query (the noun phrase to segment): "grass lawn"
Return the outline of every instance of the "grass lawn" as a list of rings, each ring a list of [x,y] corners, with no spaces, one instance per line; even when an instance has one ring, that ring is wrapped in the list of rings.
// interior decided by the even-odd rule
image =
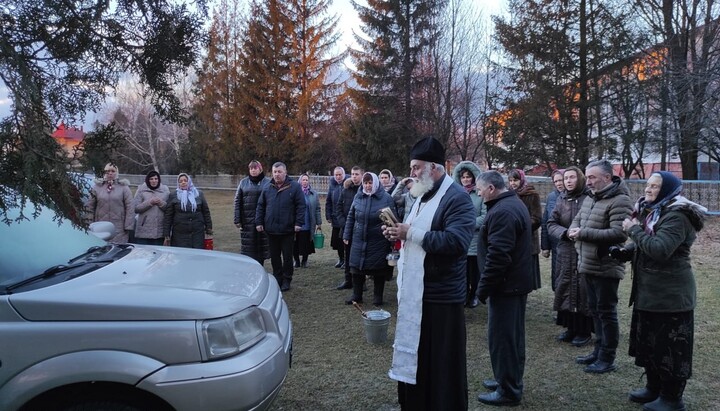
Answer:
[[[366,343],[362,319],[358,311],[343,303],[350,291],[338,291],[334,288],[343,278],[342,271],[333,267],[337,255],[329,247],[330,225],[323,220],[323,230],[326,236],[325,247],[309,257],[309,268],[296,270],[291,290],[283,295],[290,309],[294,330],[294,352],[293,363],[284,386],[273,406],[273,410],[399,410],[396,398],[396,383],[387,376],[391,361],[397,303],[395,282],[388,282],[385,291],[385,309],[392,313],[388,342],[375,345]],[[541,258],[544,287],[529,295],[526,320],[527,354],[525,373],[525,391],[522,404],[514,409],[537,410],[642,410],[641,406],[627,401],[627,391],[643,386],[642,371],[627,354],[631,310],[627,305],[631,280],[628,266],[626,277],[620,284],[619,320],[621,327],[621,338],[617,361],[618,370],[604,375],[590,375],[582,371],[583,366],[575,364],[574,357],[592,351],[590,346],[579,348],[556,342],[555,337],[561,330],[552,320],[552,293],[549,283],[550,272],[548,260]],[[698,305],[695,312],[695,343],[693,377],[688,383],[684,399],[689,410],[720,410],[720,287],[720,231],[720,220],[716,218],[709,221],[692,250],[698,291]],[[467,331],[467,359],[469,390],[469,408],[473,410],[496,409],[476,402],[477,393],[485,392],[481,380],[493,377],[487,347],[486,321],[487,310],[483,305],[466,311]],[[208,191],[204,192],[210,205],[214,226],[216,250],[239,252],[239,231],[232,225],[234,191]],[[365,300],[371,300],[372,288],[371,284]],[[270,264],[267,260],[265,267],[270,271]]]

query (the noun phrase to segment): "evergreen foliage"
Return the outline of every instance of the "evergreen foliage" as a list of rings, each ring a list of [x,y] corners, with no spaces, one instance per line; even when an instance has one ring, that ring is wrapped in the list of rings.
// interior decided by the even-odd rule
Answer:
[[[198,57],[205,5],[204,0],[194,1],[192,11],[188,5],[168,0],[143,0],[38,2],[34,0],[5,0],[0,8],[0,76],[13,102],[11,115],[0,124],[0,171],[0,218],[5,219],[8,207],[23,206],[29,201],[36,206],[50,206],[60,216],[68,217],[76,221],[81,212],[81,201],[77,195],[77,183],[69,172],[73,161],[50,136],[55,126],[61,119],[69,123],[82,119],[87,111],[97,110],[109,92],[117,85],[120,72],[133,72],[148,88],[152,103],[158,113],[168,119],[180,119],[178,100],[173,93],[172,85],[184,71]]]

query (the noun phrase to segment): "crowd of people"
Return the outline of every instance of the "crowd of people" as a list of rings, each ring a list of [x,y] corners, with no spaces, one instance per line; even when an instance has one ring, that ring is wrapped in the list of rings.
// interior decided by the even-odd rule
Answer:
[[[333,170],[325,202],[325,220],[332,227],[330,245],[337,255],[336,268],[344,270],[344,280],[335,288],[352,291],[345,303],[362,303],[367,279],[373,280],[373,305],[383,305],[385,282],[393,279],[393,254],[397,255],[398,309],[390,377],[398,382],[398,400],[403,410],[459,410],[468,408],[465,309],[487,304],[488,345],[493,375],[481,383],[488,391],[477,396],[481,403],[497,406],[519,405],[523,399],[525,359],[525,314],[528,294],[541,287],[539,257],[552,258],[550,277],[556,324],[563,328],[556,340],[579,347],[593,343],[592,351],[575,359],[590,374],[614,372],[620,335],[617,312],[618,288],[629,261],[632,271],[630,353],[647,378],[645,387],[629,392],[629,401],[645,404],[643,410],[684,410],[683,394],[687,379],[691,378],[696,294],[689,252],[708,210],[682,196],[682,181],[665,170],[651,174],[642,197],[633,203],[624,180],[614,174],[609,160],[592,161],[583,169],[572,165],[552,171],[553,188],[542,207],[539,194],[519,168],[504,175],[466,160],[458,163],[450,176],[445,167],[445,148],[432,136],[418,141],[410,151],[409,176],[398,180],[387,168],[376,174],[354,165],[349,175],[339,165]],[[272,165],[272,178],[265,177],[260,161],[252,161],[235,194],[234,224],[241,230],[241,252],[263,264],[269,257],[273,275],[283,291],[289,291],[294,269],[308,266],[308,256],[315,252],[311,234],[322,226],[319,195],[310,185],[307,173],[295,181],[287,175],[287,167],[281,161]],[[107,164],[104,177],[96,182],[87,205],[92,219],[112,221],[119,232],[113,241],[126,241],[130,230],[134,230],[136,243],[202,248],[204,239],[212,237],[212,222],[205,198],[185,172],[178,176],[176,195],[172,196],[157,172],[149,172],[133,199],[127,182],[117,178],[117,166]],[[383,218],[382,213],[392,213],[393,219]]]

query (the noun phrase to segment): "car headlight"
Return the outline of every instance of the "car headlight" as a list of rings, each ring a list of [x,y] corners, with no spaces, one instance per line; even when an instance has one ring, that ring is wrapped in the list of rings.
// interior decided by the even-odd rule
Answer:
[[[200,327],[204,345],[205,359],[210,360],[214,360],[230,356],[235,355],[249,348],[265,337],[266,331],[263,319],[260,311],[256,306],[227,317],[216,319],[202,321]]]

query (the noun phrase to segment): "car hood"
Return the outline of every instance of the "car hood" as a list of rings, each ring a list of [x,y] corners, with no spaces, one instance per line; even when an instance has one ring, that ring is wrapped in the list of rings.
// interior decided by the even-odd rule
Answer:
[[[268,292],[269,276],[260,264],[248,257],[224,252],[164,247],[136,246],[129,254],[119,260],[87,274],[58,284],[10,296],[9,301],[21,316],[30,321],[126,321],[149,320],[194,320],[223,317],[260,303]]]

